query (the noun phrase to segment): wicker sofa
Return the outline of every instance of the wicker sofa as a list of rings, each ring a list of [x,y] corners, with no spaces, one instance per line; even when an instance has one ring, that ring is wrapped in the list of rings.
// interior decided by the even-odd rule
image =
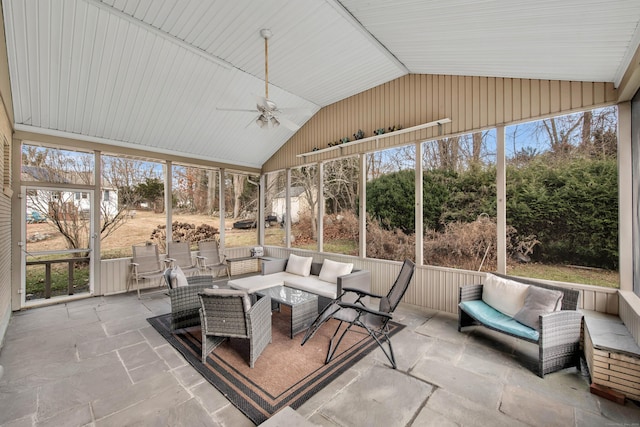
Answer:
[[[335,282],[330,282],[320,279],[323,263],[311,262],[309,275],[295,274],[287,271],[288,259],[263,259],[261,275],[229,280],[228,284],[231,288],[244,290],[250,293],[276,286],[282,285],[312,293],[318,295],[318,307],[319,311],[332,301],[342,294],[342,289],[346,287],[359,289],[370,292],[371,288],[370,271],[353,269],[350,273],[335,277]]]
[[[516,320],[526,308],[522,308],[514,315],[510,316],[489,305],[483,298],[483,284],[468,285],[460,287],[459,292],[458,319],[458,331],[467,326],[479,325],[538,345],[539,351],[538,359],[537,374],[541,377],[548,373],[574,366],[579,367],[582,314],[578,309],[579,291],[562,288],[533,280],[513,277],[504,275],[494,274],[500,281],[506,283],[506,287],[522,285],[534,288],[530,291],[539,292],[540,288],[561,293],[561,298],[557,303],[556,311],[530,317],[535,318],[536,328],[525,325]],[[503,290],[500,299],[508,299],[504,294],[511,292]]]

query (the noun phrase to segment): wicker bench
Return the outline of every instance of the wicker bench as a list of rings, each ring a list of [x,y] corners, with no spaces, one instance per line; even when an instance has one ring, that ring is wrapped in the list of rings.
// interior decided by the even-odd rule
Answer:
[[[483,285],[479,284],[461,286],[459,290],[458,321],[458,331],[467,326],[479,325],[538,345],[539,351],[537,374],[541,377],[548,373],[573,366],[580,367],[580,341],[582,318],[582,313],[577,310],[580,291],[567,289],[528,279],[518,278],[504,275],[494,274],[500,277],[524,284],[562,292],[563,294],[561,310],[539,316],[540,326],[539,331],[519,323],[515,320],[493,309],[482,301]],[[488,320],[462,302],[477,301],[472,303],[491,313],[494,318]]]

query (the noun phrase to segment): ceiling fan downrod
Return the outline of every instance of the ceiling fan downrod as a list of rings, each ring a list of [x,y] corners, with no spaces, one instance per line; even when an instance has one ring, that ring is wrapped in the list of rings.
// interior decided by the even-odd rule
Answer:
[[[265,60],[265,98],[269,99],[268,98],[268,39],[272,36],[272,32],[268,29],[263,29],[260,31],[260,35],[264,38]]]

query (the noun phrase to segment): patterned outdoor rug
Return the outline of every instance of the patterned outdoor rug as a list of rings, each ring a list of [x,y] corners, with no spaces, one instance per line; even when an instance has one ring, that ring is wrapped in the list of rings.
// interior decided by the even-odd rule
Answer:
[[[299,333],[293,340],[289,336],[289,310],[284,306],[281,312],[274,312],[272,318],[272,341],[257,360],[252,370],[248,363],[248,346],[246,340],[229,340],[209,354],[206,365],[201,363],[201,332],[199,326],[170,332],[170,314],[163,315],[148,319],[149,323],[183,355],[185,359],[240,410],[256,424],[260,424],[283,407],[290,406],[295,409],[358,361],[378,346],[367,334],[352,330],[345,337],[339,348],[339,352],[329,364],[324,364],[329,340],[338,324],[331,321],[324,325],[304,346],[300,345],[304,333]],[[403,325],[391,323],[392,335],[402,329]]]

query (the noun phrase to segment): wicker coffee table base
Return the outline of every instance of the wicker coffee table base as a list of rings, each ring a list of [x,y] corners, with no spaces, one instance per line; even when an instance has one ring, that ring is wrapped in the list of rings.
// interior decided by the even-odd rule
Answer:
[[[291,312],[291,338],[293,339],[295,335],[307,329],[318,314],[318,297],[314,294],[281,286],[268,288],[255,293],[261,296],[269,296],[272,302],[272,306],[277,309],[282,305],[289,307]]]

